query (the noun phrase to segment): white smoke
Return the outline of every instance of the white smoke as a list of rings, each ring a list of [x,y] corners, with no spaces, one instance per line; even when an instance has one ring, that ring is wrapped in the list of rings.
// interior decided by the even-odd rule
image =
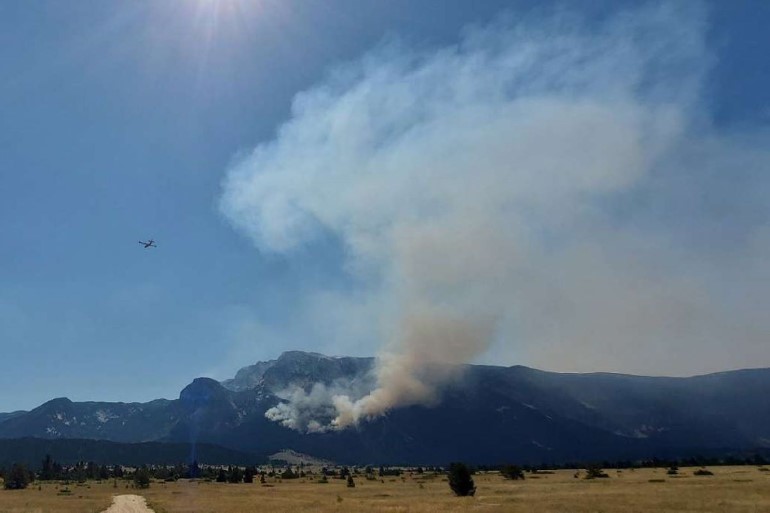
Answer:
[[[329,427],[322,420],[336,417],[336,412],[330,400],[331,393],[323,383],[315,383],[309,393],[300,387],[295,387],[278,395],[287,402],[282,402],[267,410],[265,415],[268,419],[279,423],[288,428],[309,433],[318,433],[327,431]]]
[[[720,336],[744,336],[748,354],[768,356],[753,346],[767,334],[768,323],[736,330],[735,312],[745,305],[728,304],[712,293],[721,284],[712,279],[714,259],[700,259],[688,247],[676,245],[677,223],[654,222],[638,204],[651,198],[666,204],[649,208],[665,218],[680,181],[692,180],[697,169],[738,152],[735,142],[713,132],[702,110],[701,90],[711,59],[704,45],[705,17],[699,9],[679,5],[622,13],[601,24],[563,13],[527,22],[502,21],[490,27],[469,29],[458,45],[427,53],[413,53],[395,43],[382,47],[295,98],[291,116],[272,141],[261,144],[228,172],[222,203],[224,214],[265,252],[287,253],[331,233],[346,245],[349,270],[367,285],[367,303],[378,312],[377,332],[383,342],[376,370],[377,388],[362,396],[322,387],[295,391],[267,415],[291,428],[315,431],[349,426],[402,405],[431,404],[457,364],[473,361],[496,341],[506,341],[534,361],[580,367],[581,351],[596,364],[649,364],[683,356],[671,344],[687,338],[713,350]],[[749,165],[768,162],[764,153]]]

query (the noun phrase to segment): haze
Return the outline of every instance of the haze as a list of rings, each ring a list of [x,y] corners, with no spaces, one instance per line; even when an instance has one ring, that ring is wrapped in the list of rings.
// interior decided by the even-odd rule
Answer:
[[[680,375],[770,365],[768,302],[768,89],[770,77],[762,64],[770,8],[758,3],[661,3],[533,8],[538,2],[360,2],[337,0],[330,2],[266,2],[217,11],[216,22],[186,2],[108,4],[103,2],[8,4],[0,5],[0,313],[0,388],[0,411],[31,408],[57,395],[83,400],[139,401],[174,396],[193,376],[231,377],[238,368],[294,348],[333,354],[386,356],[379,374],[382,406],[427,401],[446,375],[428,369],[463,362],[519,364],[554,370]],[[373,410],[350,397],[337,411],[366,416]],[[145,250],[136,241],[154,238],[159,247]],[[395,380],[386,362],[406,372]]]

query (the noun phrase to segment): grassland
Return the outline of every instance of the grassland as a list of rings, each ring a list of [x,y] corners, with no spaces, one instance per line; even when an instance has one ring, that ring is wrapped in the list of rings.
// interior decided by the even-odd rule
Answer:
[[[114,494],[135,493],[142,494],[157,513],[228,513],[261,512],[412,513],[478,511],[483,512],[591,513],[606,512],[638,513],[693,512],[729,512],[752,513],[770,512],[770,473],[754,467],[713,467],[714,476],[693,476],[693,468],[682,468],[679,476],[667,476],[665,469],[611,470],[609,479],[586,480],[574,477],[575,471],[561,470],[551,474],[529,475],[525,481],[507,481],[495,473],[474,475],[478,491],[474,498],[457,498],[452,495],[443,476],[418,475],[369,481],[359,477],[356,488],[348,488],[344,480],[332,479],[327,485],[304,479],[280,481],[268,478],[268,484],[232,484],[183,480],[167,483],[156,482],[147,490],[126,489],[127,482],[95,482],[78,486],[70,485],[71,495],[61,495],[62,484],[35,484],[26,490],[16,491],[0,490],[0,513],[98,513],[108,508]]]

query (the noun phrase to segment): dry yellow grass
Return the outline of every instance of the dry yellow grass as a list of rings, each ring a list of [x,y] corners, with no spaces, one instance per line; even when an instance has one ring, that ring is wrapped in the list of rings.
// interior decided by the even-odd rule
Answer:
[[[347,488],[344,480],[332,479],[328,484],[299,480],[277,482],[269,479],[271,485],[180,481],[175,483],[155,483],[147,490],[126,489],[122,482],[116,490],[111,482],[90,483],[90,488],[70,486],[72,496],[59,496],[53,484],[32,487],[22,491],[0,491],[0,513],[25,513],[70,512],[97,513],[109,507],[113,494],[138,493],[144,496],[157,513],[323,512],[412,513],[476,511],[491,512],[586,513],[609,512],[637,513],[693,512],[724,512],[751,513],[770,512],[770,472],[761,472],[755,467],[713,467],[714,476],[698,477],[691,475],[695,469],[683,468],[680,477],[667,476],[664,469],[625,470],[619,473],[609,470],[610,478],[591,481],[573,478],[574,471],[564,470],[551,474],[532,476],[522,482],[505,481],[497,474],[474,475],[478,490],[475,498],[454,498],[443,478],[385,478],[385,483],[358,478],[356,488]]]
[[[120,493],[130,493],[125,487],[126,483],[119,483],[119,488],[113,488],[113,484],[91,482],[81,485],[70,484],[66,486],[56,483],[34,483],[25,490],[6,490],[0,489],[0,513],[45,513],[50,512],[77,513],[98,513],[109,507],[112,501],[112,495]],[[59,493],[67,487],[72,493],[65,496]]]

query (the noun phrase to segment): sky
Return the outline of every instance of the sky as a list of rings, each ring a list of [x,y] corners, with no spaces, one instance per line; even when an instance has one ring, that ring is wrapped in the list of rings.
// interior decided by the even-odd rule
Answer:
[[[419,359],[445,350],[430,337],[451,341],[452,361],[528,365],[551,370],[681,375],[770,365],[770,328],[764,310],[768,294],[768,139],[770,68],[762,65],[769,45],[770,4],[765,2],[643,3],[593,2],[544,5],[540,2],[425,0],[199,0],[71,3],[34,0],[0,3],[0,385],[0,411],[30,409],[55,396],[81,400],[140,401],[174,396],[196,376],[227,379],[241,367],[296,348],[334,355],[376,355],[384,348]],[[158,248],[143,249],[136,241],[155,238]]]

